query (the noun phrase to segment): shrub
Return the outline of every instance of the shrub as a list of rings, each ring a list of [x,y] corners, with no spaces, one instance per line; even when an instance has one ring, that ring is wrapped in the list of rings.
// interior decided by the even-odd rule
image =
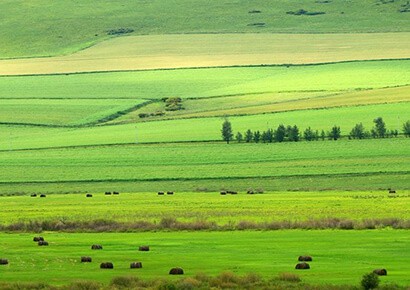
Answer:
[[[78,281],[71,283],[68,287],[68,289],[73,290],[97,290],[102,288],[102,286],[100,283],[93,281]]]
[[[110,286],[119,288],[120,289],[128,289],[135,288],[136,285],[138,285],[139,280],[137,277],[125,276],[121,276],[119,277],[114,277],[111,281]]]
[[[366,290],[373,289],[377,288],[379,284],[379,278],[374,272],[363,275],[361,282],[361,286]]]
[[[291,273],[279,273],[278,278],[281,281],[294,282],[296,283],[301,282],[299,275]]]

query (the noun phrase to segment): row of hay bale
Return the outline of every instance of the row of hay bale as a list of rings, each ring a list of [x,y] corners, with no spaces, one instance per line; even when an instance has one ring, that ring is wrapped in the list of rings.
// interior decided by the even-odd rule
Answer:
[[[175,193],[172,191],[167,191],[166,194],[168,195],[172,195]],[[160,191],[156,194],[161,195],[165,195],[165,192],[164,191]]]
[[[119,195],[119,192],[117,191],[109,192],[111,191],[107,191],[106,190],[105,195]]]
[[[226,191],[220,191],[220,195],[226,195],[228,194],[235,195],[239,193],[236,191],[228,190]]]
[[[36,194],[34,193],[29,196],[33,197],[37,197],[39,195]],[[40,194],[39,196],[43,198],[47,196],[44,194]]]

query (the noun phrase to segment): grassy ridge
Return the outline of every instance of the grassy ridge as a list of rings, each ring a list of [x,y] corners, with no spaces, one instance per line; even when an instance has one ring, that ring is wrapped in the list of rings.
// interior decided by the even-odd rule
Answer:
[[[134,34],[207,33],[245,32],[286,33],[363,32],[393,32],[410,30],[406,13],[399,13],[398,10],[405,0],[386,4],[381,4],[371,0],[356,1],[347,3],[339,1],[323,4],[308,0],[283,2],[278,0],[268,2],[260,0],[251,3],[241,0],[234,3],[227,0],[206,2],[195,0],[172,0],[164,2],[137,2],[130,0],[123,1],[119,4],[111,1],[83,0],[77,2],[37,0],[28,2],[23,0],[3,0],[0,5],[1,16],[3,20],[0,26],[0,37],[2,41],[0,48],[0,57],[46,56],[69,53],[80,50],[108,38],[107,29],[130,28],[135,30]],[[323,11],[327,14],[315,16],[297,16],[285,14],[289,11],[295,11],[301,9],[312,11]],[[255,26],[254,23],[265,23],[264,27]],[[259,10],[263,13],[248,13],[252,10]]]
[[[410,281],[404,266],[410,257],[408,253],[409,241],[407,231],[376,230],[370,231],[304,231],[294,230],[260,232],[250,231],[222,232],[140,233],[85,234],[47,233],[43,236],[50,242],[50,247],[39,247],[32,242],[33,234],[1,234],[0,252],[7,255],[11,265],[1,267],[0,281],[48,282],[54,284],[66,284],[78,279],[96,280],[107,283],[113,277],[123,275],[138,275],[141,279],[167,277],[170,268],[180,266],[185,270],[186,276],[192,276],[199,272],[212,275],[218,274],[222,271],[232,271],[238,274],[257,273],[265,277],[273,277],[282,272],[290,272],[300,275],[303,281],[316,284],[358,284],[362,275],[376,268],[387,268],[389,275],[381,278],[381,284],[394,283],[401,285],[408,285]],[[298,255],[311,254],[314,258],[309,271],[298,271],[294,270]],[[111,260],[114,264],[114,270],[100,270],[99,263]],[[129,262],[142,261],[143,269],[129,269]],[[90,255],[93,259],[92,263],[81,264],[79,260],[82,255]],[[151,252],[137,252],[138,245],[150,244]],[[103,244],[103,251],[90,251],[91,244]]]

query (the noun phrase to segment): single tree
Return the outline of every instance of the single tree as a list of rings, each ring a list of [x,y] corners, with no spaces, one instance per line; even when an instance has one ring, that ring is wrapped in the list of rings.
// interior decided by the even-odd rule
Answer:
[[[239,143],[241,143],[243,140],[243,135],[239,132],[238,131],[235,137],[236,141]]]
[[[324,130],[322,130],[320,136],[320,137],[322,140],[323,142],[325,140],[326,136],[326,134]]]
[[[249,128],[245,133],[245,142],[248,143],[252,142],[253,138],[253,134],[251,130]]]
[[[233,136],[231,123],[226,119],[222,125],[222,129],[221,131],[222,135],[222,139],[227,142],[228,145],[229,143],[229,142],[233,140]]]
[[[361,286],[366,290],[374,289],[378,287],[380,281],[378,275],[372,272],[371,273],[363,275],[361,282]]]
[[[285,140],[286,130],[285,126],[281,124],[281,125],[277,126],[279,127],[274,131],[274,141],[277,142],[283,142]]]
[[[261,134],[259,130],[257,131],[255,131],[253,135],[253,140],[255,143],[259,143],[259,142],[261,138]]]
[[[265,133],[267,134],[265,136],[266,142],[271,143],[273,142],[274,137],[274,133],[272,129],[268,129]]]
[[[384,138],[386,134],[386,130],[387,131],[385,123],[381,117],[379,117],[373,120],[374,124],[375,122],[375,126],[372,130],[372,133],[373,137],[378,138]]]
[[[295,124],[293,127],[289,126],[287,128],[287,136],[289,141],[293,141],[295,142],[299,141],[300,137],[300,135],[298,127]]]
[[[303,134],[305,140],[308,141],[313,141],[315,138],[315,134],[313,130],[312,131],[311,127],[306,128]]]
[[[329,139],[338,140],[341,136],[341,132],[340,127],[335,125],[335,127],[334,125],[329,133]]]
[[[403,124],[403,132],[405,136],[406,137],[410,137],[410,120],[407,121],[407,122]]]
[[[351,138],[356,139],[362,139],[366,138],[369,134],[369,133],[365,131],[365,129],[362,123],[359,123],[354,126],[349,135]]]

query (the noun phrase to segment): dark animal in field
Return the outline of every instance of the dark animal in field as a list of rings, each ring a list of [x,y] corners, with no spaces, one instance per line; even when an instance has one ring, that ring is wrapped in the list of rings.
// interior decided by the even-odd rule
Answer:
[[[295,269],[310,269],[310,267],[308,263],[302,262],[303,263],[298,263],[295,267]]]
[[[167,191],[167,195],[173,195],[175,193],[172,191]]]
[[[105,192],[105,195],[111,195],[111,192]]]
[[[6,259],[2,259],[4,258],[0,259],[0,265],[5,265],[9,264],[8,260]]]
[[[184,273],[183,269],[181,268],[175,267],[177,268],[172,268],[169,272],[170,275],[183,275]]]
[[[387,270],[385,269],[376,269],[372,271],[374,272],[373,273],[377,274],[379,276],[386,276],[387,274]]]
[[[150,251],[149,246],[140,246],[139,249],[139,251],[149,251],[149,249]]]
[[[115,195],[119,195],[119,192],[115,191],[112,193]]]
[[[40,237],[34,237],[33,240],[35,242],[44,241],[44,238],[39,236]]]
[[[221,191],[220,194],[222,195],[226,195],[227,194],[226,191]]]
[[[312,257],[310,256],[299,256],[298,261],[312,261]]]
[[[132,269],[137,268],[142,268],[142,263],[140,262],[134,262],[130,264],[130,268]]]
[[[43,198],[47,196],[45,194],[41,194],[41,195],[39,196]]]
[[[41,241],[42,240],[38,241],[38,246],[47,246],[50,244],[46,241],[43,240]]]
[[[395,194],[397,192],[394,190],[389,190],[390,195],[391,194]]]
[[[93,197],[93,195],[91,194],[86,194],[86,197]]]
[[[83,256],[82,258],[81,256],[81,262],[84,263],[88,262],[92,262],[92,258],[90,257]]]
[[[31,194],[31,197],[37,197],[37,194]]]
[[[164,192],[160,191],[159,190],[158,195],[164,195]]]
[[[113,263],[109,262],[103,262],[105,263],[101,263],[100,266],[101,269],[113,269],[114,267]]]
[[[96,244],[92,245],[91,249],[94,250],[102,250],[103,249],[102,245],[99,245]]]

